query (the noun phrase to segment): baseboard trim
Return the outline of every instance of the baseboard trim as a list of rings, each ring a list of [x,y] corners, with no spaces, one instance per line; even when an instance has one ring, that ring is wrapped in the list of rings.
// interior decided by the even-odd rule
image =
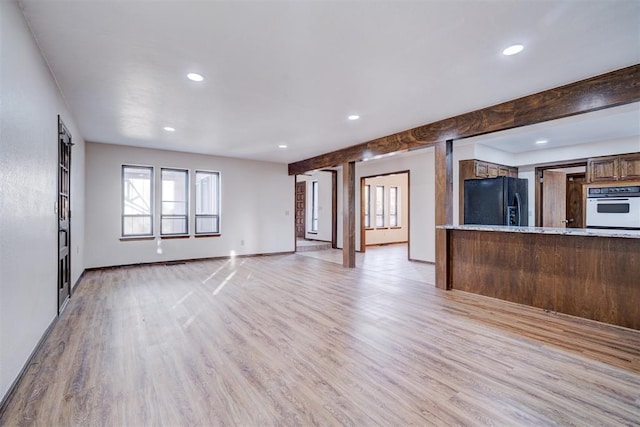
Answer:
[[[380,243],[366,244],[366,247],[381,246],[393,245],[400,244],[408,244],[408,241],[404,240],[406,241],[402,241],[386,242]]]
[[[408,258],[409,261],[414,262],[422,263],[426,264],[435,265],[435,262],[422,260],[410,258]]]
[[[13,382],[0,402],[0,416],[3,414],[8,404],[16,390],[18,385],[24,376],[28,368],[46,340],[60,317],[59,313],[51,322],[41,337],[16,378]],[[66,304],[69,302],[78,286],[84,277],[87,270],[85,268],[72,286],[69,298]]]
[[[16,378],[13,382],[0,402],[0,417],[2,416],[16,391],[19,384],[23,378],[38,352],[40,351],[44,343],[49,336],[60,316],[55,316],[45,331],[28,358]]]
[[[230,256],[208,257],[199,258],[181,259],[169,260],[152,262],[148,262],[118,265],[86,268],[85,271],[97,271],[122,268],[137,267],[142,266],[165,265],[169,266],[172,265],[177,265],[192,262],[210,261],[235,258],[244,258],[270,256],[289,255],[296,253],[293,251],[286,251],[282,252],[261,253]]]
[[[310,238],[307,237],[302,240],[317,242],[326,243],[332,243],[331,240],[325,240]]]

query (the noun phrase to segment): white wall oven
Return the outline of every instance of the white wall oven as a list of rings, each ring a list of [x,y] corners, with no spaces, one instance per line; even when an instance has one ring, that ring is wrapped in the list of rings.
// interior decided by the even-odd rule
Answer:
[[[630,186],[596,187],[588,187],[586,213],[586,227],[591,228],[637,229],[640,229],[640,185],[632,185]]]

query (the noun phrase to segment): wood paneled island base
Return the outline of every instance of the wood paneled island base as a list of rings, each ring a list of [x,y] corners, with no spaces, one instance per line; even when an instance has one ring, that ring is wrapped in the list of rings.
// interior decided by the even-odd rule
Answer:
[[[448,254],[449,284],[450,288],[474,293],[562,313],[635,329],[640,329],[640,239],[619,237],[578,234],[497,231],[495,227],[485,230],[475,227],[460,226],[447,228],[449,248]]]

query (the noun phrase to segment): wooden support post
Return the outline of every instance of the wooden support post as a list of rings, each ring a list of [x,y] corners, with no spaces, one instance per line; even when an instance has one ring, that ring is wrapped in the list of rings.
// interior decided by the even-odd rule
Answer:
[[[335,170],[330,170],[332,177],[332,248],[337,250],[337,239],[338,241],[337,228],[338,223],[337,212],[338,201],[337,196],[338,192],[337,171]]]
[[[438,142],[435,147],[435,222],[436,226],[451,224],[453,223],[453,140]],[[448,234],[447,230],[437,228],[435,233],[436,239],[436,287],[442,289],[449,289],[449,267],[448,263],[449,255]]]
[[[355,249],[355,162],[351,161],[343,164],[343,249],[343,267],[354,268],[356,264],[355,257],[356,252]]]

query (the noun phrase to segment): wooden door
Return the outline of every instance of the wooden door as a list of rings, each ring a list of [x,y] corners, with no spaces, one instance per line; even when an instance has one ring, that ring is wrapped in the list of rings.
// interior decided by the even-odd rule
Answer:
[[[306,232],[306,181],[296,182],[295,199],[295,215],[296,233],[296,237],[301,238],[305,238]]]
[[[566,205],[567,228],[584,228],[583,217],[584,204],[583,191],[583,185],[586,181],[586,174],[579,174],[577,175],[571,175],[567,176]]]
[[[543,209],[542,218],[542,227],[555,227],[560,228],[565,227],[566,223],[566,173],[555,171],[544,171],[543,175],[542,196]]]
[[[71,162],[71,136],[59,117],[58,119],[58,132],[59,136],[58,147],[58,159],[59,163],[58,174],[58,279],[58,313],[62,311],[70,296],[71,286],[70,287],[71,275],[71,233],[70,220],[71,216],[70,207],[70,184]]]

